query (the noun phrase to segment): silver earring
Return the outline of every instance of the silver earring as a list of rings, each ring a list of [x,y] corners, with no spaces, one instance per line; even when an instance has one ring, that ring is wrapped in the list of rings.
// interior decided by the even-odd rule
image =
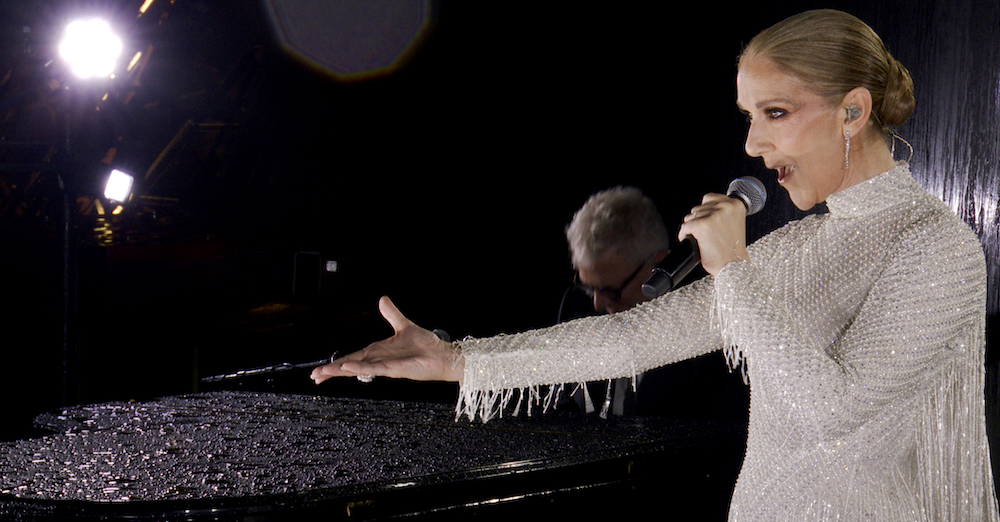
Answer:
[[[845,147],[844,166],[844,170],[848,170],[849,168],[850,141],[850,135],[849,131],[845,129]]]

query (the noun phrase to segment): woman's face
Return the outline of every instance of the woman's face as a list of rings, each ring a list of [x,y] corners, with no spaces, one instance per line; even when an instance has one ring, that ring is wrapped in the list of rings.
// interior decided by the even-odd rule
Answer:
[[[845,110],[838,106],[833,106],[824,99],[810,91],[800,80],[780,70],[769,60],[755,56],[740,67],[737,78],[737,104],[747,114],[750,124],[745,145],[746,153],[753,157],[762,157],[767,168],[777,171],[778,181],[789,193],[792,201],[799,209],[806,210],[823,201],[831,194],[848,186],[848,171],[844,170],[844,132]]]

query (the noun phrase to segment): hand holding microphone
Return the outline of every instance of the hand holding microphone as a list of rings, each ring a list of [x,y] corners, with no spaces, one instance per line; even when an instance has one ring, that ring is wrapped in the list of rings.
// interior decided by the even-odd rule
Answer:
[[[751,177],[741,177],[730,182],[726,197],[720,194],[707,194],[701,204],[693,208],[691,213],[686,216],[680,231],[680,242],[654,270],[641,289],[646,297],[655,298],[675,288],[702,260],[702,253],[712,264],[705,267],[711,274],[726,264],[728,253],[742,259],[738,254],[746,251],[745,226],[742,222],[738,230],[732,226],[725,230],[719,230],[718,221],[727,213],[732,211],[734,200],[741,202],[747,217],[762,209],[766,200],[766,190],[758,179]],[[709,225],[715,226],[713,234],[707,236],[707,243],[699,246],[694,236],[703,234]]]

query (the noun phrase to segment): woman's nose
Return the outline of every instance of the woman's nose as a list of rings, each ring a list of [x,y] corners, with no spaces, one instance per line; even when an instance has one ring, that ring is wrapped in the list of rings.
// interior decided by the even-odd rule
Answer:
[[[751,157],[760,157],[763,153],[767,151],[768,146],[768,142],[763,135],[763,132],[758,125],[751,123],[748,130],[745,145],[745,152]]]

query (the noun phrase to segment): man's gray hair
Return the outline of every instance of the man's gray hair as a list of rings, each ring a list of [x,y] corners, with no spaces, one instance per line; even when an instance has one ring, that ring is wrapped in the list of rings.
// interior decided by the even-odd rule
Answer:
[[[618,186],[593,194],[576,213],[565,231],[570,250],[572,266],[576,269],[591,264],[599,257],[609,251],[615,250],[629,262],[638,265],[652,257],[656,252],[670,250],[670,239],[662,218],[653,201],[635,187]]]

